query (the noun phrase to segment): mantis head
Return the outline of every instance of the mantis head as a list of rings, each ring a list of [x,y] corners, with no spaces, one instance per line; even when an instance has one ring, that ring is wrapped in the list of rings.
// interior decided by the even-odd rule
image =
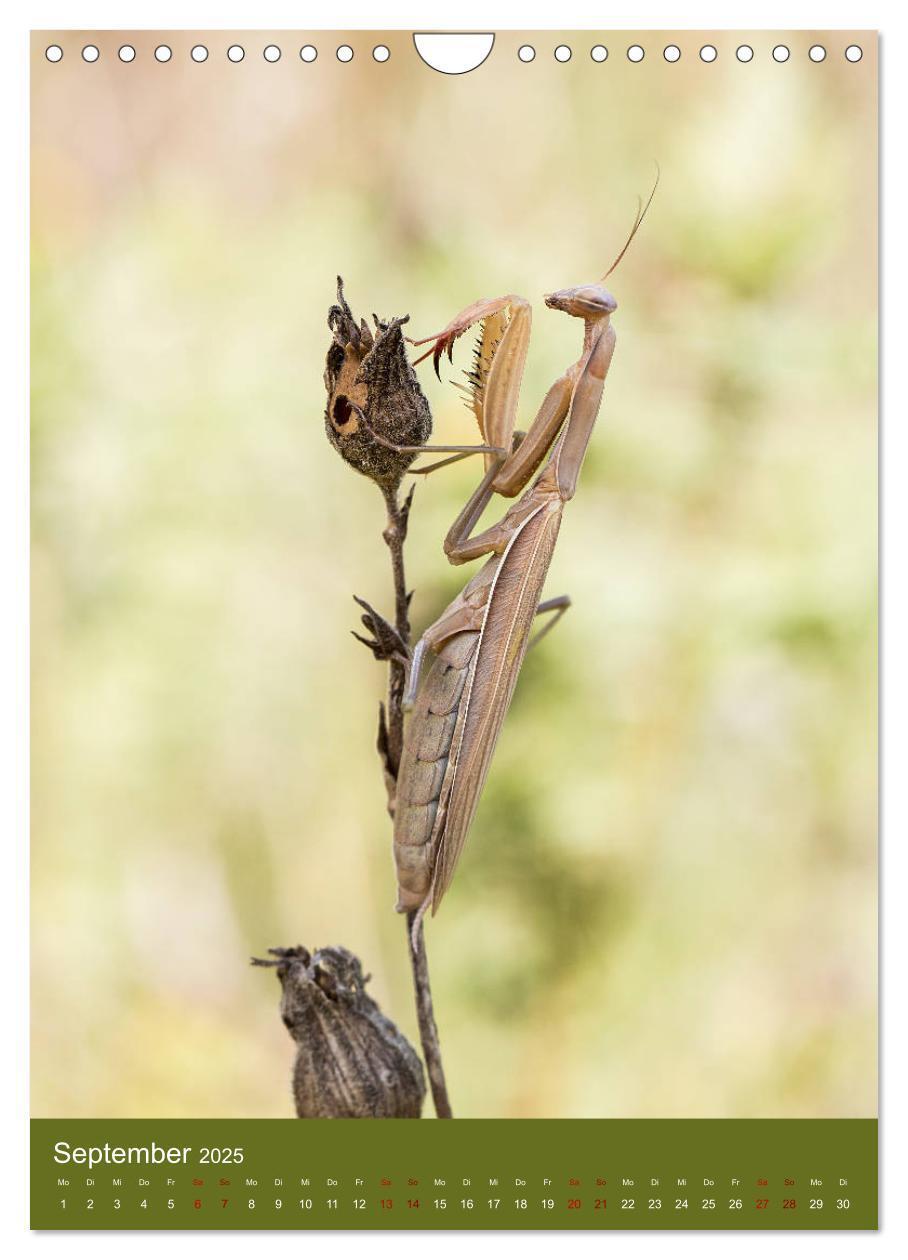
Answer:
[[[549,308],[563,311],[569,315],[595,321],[608,318],[617,308],[617,303],[613,295],[599,283],[558,290],[545,296],[545,303]]]

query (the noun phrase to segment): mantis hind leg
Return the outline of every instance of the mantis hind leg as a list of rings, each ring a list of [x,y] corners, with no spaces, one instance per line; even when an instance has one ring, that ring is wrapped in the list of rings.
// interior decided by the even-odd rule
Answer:
[[[528,650],[538,643],[542,638],[550,632],[571,606],[571,599],[568,593],[539,602],[535,616],[553,614],[550,619],[529,641]]]

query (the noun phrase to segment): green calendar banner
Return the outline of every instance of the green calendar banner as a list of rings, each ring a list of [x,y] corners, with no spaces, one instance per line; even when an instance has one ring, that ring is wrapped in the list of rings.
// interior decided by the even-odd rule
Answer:
[[[871,1230],[877,1228],[877,1120],[619,1120],[463,1121],[448,1125],[403,1122],[224,1120],[32,1121],[32,1227],[38,1229],[581,1229],[830,1229]]]

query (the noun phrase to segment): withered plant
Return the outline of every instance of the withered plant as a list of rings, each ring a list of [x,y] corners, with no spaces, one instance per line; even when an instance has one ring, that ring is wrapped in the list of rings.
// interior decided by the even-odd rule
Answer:
[[[377,742],[390,816],[394,817],[404,729],[403,700],[410,655],[409,593],[403,558],[414,488],[401,498],[401,483],[417,452],[398,449],[425,445],[432,431],[431,412],[410,361],[402,328],[409,317],[357,322],[347,302],[339,276],[336,302],[329,310],[328,325],[333,335],[324,370],[327,399],[325,426],[331,444],[352,468],[376,483],[386,504],[383,534],[390,560],[394,611],[389,619],[356,594],[365,633],[352,632],[388,670],[387,700],[379,705]],[[292,1087],[300,1118],[418,1118],[426,1088],[419,1059],[402,1034],[367,994],[360,961],[340,946],[310,953],[301,947],[272,949],[270,959],[252,959],[256,965],[275,967],[282,987],[281,1015],[298,1048]],[[423,925],[414,910],[406,914],[406,937],[412,972],[420,1038],[437,1118],[452,1118],[434,1015]]]

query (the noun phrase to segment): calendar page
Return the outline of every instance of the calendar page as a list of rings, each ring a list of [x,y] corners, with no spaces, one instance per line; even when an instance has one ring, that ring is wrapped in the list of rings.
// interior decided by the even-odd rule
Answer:
[[[35,30],[31,45],[32,898],[31,1223],[35,1230],[874,1230],[877,1224],[877,427],[877,33],[868,30],[236,31]]]

